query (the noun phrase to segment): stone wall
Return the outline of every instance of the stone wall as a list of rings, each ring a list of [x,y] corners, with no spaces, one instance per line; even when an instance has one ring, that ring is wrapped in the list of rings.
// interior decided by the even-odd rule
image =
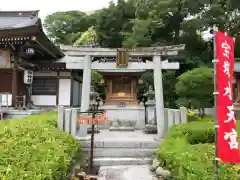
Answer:
[[[75,137],[77,136],[79,137],[83,137],[87,136],[87,129],[90,125],[78,125],[76,121],[78,112],[80,111],[80,108],[69,108],[61,106],[59,106],[58,111],[58,128],[63,131],[67,132],[71,134]],[[169,109],[165,108],[164,111],[164,118],[162,119],[164,122],[164,133],[166,133],[169,128],[176,124],[179,124],[187,122],[187,109],[184,107],[182,107],[178,109]],[[139,119],[138,125],[141,121],[142,126],[144,126],[144,119]],[[154,122],[151,123],[154,124]]]

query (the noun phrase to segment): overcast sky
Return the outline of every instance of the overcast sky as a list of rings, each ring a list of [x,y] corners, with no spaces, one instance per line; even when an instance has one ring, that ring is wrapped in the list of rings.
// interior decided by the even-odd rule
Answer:
[[[47,16],[47,15],[57,11],[63,11],[74,10],[87,11],[96,10],[105,7],[107,7],[110,1],[111,0],[7,0],[3,2],[2,2],[0,6],[0,10],[4,11],[9,10],[15,10],[19,11],[24,10],[40,10],[39,14],[42,19]]]

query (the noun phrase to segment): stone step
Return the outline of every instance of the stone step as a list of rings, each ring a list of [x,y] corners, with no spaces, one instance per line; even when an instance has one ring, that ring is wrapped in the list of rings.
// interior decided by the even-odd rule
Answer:
[[[156,149],[151,148],[147,149],[143,149],[129,148],[94,148],[94,157],[152,157],[154,153],[155,151],[156,153]],[[90,148],[85,148],[84,147],[83,152],[88,153],[90,153]]]
[[[113,126],[110,126],[109,129],[109,131],[134,131],[135,128],[131,126],[115,126],[117,127]]]
[[[142,149],[147,148],[152,148],[156,149],[158,146],[160,142],[161,141],[138,141],[137,139],[134,141],[125,139],[127,140],[124,141],[116,139],[112,139],[114,140],[102,141],[94,141],[94,148],[140,148]],[[91,146],[91,142],[90,140],[86,141],[82,141],[80,140],[79,142],[82,148],[90,148]]]
[[[101,166],[99,170],[99,176],[98,180],[109,180],[109,176],[112,180],[134,180],[153,180],[153,175],[149,168],[152,166],[144,165],[132,165],[128,166],[124,165],[125,166]]]
[[[94,166],[98,167],[101,166],[110,166],[127,165],[150,165],[152,162],[152,158],[147,157],[145,158],[138,158],[134,157],[130,158],[131,157],[118,158],[114,157],[116,158],[110,157],[105,157],[103,158],[94,158],[93,161]]]

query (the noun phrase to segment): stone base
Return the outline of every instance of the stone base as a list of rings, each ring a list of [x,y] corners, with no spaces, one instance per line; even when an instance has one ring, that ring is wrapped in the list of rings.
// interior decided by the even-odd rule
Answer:
[[[134,131],[134,127],[136,123],[137,122],[131,121],[114,121],[110,123],[110,125],[109,130],[112,131]]]
[[[149,134],[157,134],[157,125],[146,124],[148,125],[145,126],[144,133]]]
[[[114,126],[114,127],[123,126],[131,126],[135,128],[140,130],[144,129],[145,124],[144,123],[144,116],[145,118],[144,111],[144,107],[139,105],[137,106],[133,106],[119,107],[116,105],[106,105],[99,107],[99,109],[103,109],[107,111],[107,113],[109,121],[109,127]],[[118,125],[113,125],[113,124],[117,124]]]

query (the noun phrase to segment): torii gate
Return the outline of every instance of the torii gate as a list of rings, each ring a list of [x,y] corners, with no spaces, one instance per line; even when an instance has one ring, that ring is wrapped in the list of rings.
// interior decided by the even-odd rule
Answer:
[[[117,72],[129,72],[142,70],[142,71],[146,70],[153,69],[154,75],[154,84],[156,103],[156,111],[157,127],[158,135],[163,138],[164,134],[165,123],[163,119],[164,117],[164,105],[163,92],[162,73],[162,69],[179,69],[179,62],[174,62],[162,61],[162,56],[174,56],[178,55],[178,52],[185,49],[185,45],[180,44],[180,45],[167,46],[157,47],[139,48],[133,49],[128,50],[128,56],[132,58],[141,57],[151,57],[153,61],[141,62],[133,62],[129,61],[128,66],[123,68],[119,68],[116,66],[116,62],[106,62],[104,63],[91,60],[95,57],[116,57],[118,49],[104,48],[91,48],[75,47],[62,45],[61,49],[66,55],[65,60],[67,69],[83,69],[82,97],[81,102],[81,111],[86,111],[89,107],[90,97],[91,75],[91,69],[100,70],[113,70]]]

